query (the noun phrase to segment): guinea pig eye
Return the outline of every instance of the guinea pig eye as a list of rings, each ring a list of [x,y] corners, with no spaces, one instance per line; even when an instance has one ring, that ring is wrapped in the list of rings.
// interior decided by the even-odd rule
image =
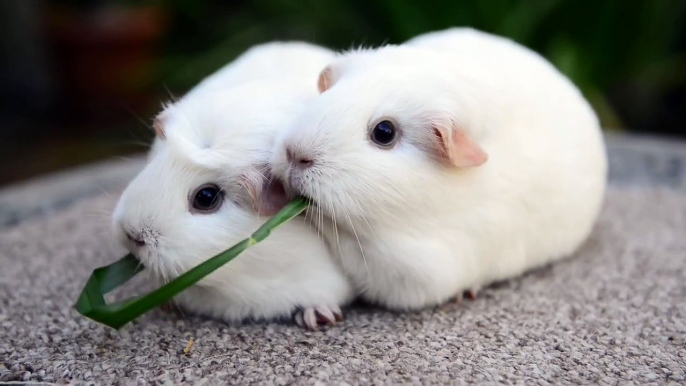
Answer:
[[[380,147],[385,148],[389,148],[393,146],[397,140],[398,135],[398,131],[395,126],[394,123],[388,120],[383,120],[375,125],[371,130],[370,137],[373,142]]]
[[[192,212],[205,214],[212,213],[218,210],[223,201],[223,195],[221,190],[217,185],[211,184],[205,184],[195,190],[190,199],[190,211]]]

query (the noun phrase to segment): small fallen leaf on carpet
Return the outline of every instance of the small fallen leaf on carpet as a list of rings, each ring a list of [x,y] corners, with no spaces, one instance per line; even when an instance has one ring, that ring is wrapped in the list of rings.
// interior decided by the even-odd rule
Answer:
[[[186,346],[183,351],[184,355],[188,355],[190,352],[194,343],[194,338],[192,337],[190,337],[188,342]]]

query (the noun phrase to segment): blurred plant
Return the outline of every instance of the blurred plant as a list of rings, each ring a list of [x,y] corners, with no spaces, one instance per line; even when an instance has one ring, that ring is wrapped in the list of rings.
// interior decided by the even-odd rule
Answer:
[[[114,6],[128,7],[133,6],[163,5],[167,4],[165,0],[50,0],[49,2],[54,5],[67,6],[74,9],[77,8],[83,9],[100,8]]]
[[[591,1],[559,0],[509,0],[453,1],[442,0],[419,2],[408,0],[252,0],[240,0],[219,4],[205,0],[169,0],[164,2],[176,16],[175,28],[169,38],[160,78],[172,89],[184,90],[192,86],[203,77],[222,66],[253,44],[275,39],[302,39],[338,49],[345,49],[355,45],[376,45],[386,43],[398,43],[422,33],[455,26],[469,26],[509,37],[543,54],[579,86],[594,106],[606,127],[619,127],[627,125],[618,115],[607,97],[613,89],[629,84],[653,92],[686,85],[686,56],[674,48],[675,40],[684,30],[686,1],[680,0],[629,1],[617,0]],[[643,105],[640,96],[621,96],[635,99],[634,105]]]

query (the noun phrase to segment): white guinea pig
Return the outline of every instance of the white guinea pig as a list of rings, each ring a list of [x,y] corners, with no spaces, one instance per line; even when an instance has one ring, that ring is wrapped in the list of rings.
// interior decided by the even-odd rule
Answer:
[[[244,72],[225,69],[245,78],[243,82],[232,82],[236,78],[211,76],[180,100],[166,107],[155,121],[157,139],[146,166],[125,190],[113,213],[114,230],[123,244],[138,257],[157,279],[168,281],[247,237],[267,220],[264,216],[274,214],[286,201],[280,183],[270,183],[268,165],[276,133],[312,98],[317,96],[316,77],[323,60],[330,60],[332,53],[322,56],[322,49],[313,46],[311,55],[300,45],[281,44],[259,47],[258,56],[253,48],[251,58],[264,75],[251,77],[250,67],[242,66]],[[313,329],[320,323],[333,323],[342,316],[340,308],[352,298],[352,287],[333,259],[324,242],[303,218],[295,218],[272,233],[270,237],[242,254],[175,298],[181,309],[229,321],[278,318],[296,314],[297,322]],[[280,67],[274,61],[270,71],[262,60],[277,60],[290,47],[299,52],[299,62],[319,64],[318,70]],[[263,200],[266,189],[272,192],[281,202]],[[239,58],[237,62],[243,66],[247,60]]]
[[[295,191],[311,198],[330,220],[321,227],[350,278],[366,299],[396,309],[416,309],[445,302],[451,298],[571,254],[589,236],[601,206],[606,183],[607,165],[602,134],[593,110],[574,85],[539,55],[509,40],[469,29],[453,29],[422,36],[404,45],[344,53],[323,70],[318,81],[321,94],[294,122],[292,129],[281,132],[272,162],[273,171]]]

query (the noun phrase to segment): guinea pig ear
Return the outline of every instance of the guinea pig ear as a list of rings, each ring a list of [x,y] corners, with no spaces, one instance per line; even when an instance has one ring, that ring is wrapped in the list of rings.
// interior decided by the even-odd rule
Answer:
[[[273,178],[270,178],[264,182],[261,194],[257,195],[258,199],[256,207],[256,211],[259,216],[273,216],[283,208],[289,201],[283,185],[281,182]]]
[[[475,142],[471,139],[454,123],[447,124],[435,124],[432,126],[433,134],[436,138],[439,158],[447,164],[454,167],[465,168],[477,167],[485,163],[488,159],[488,154]]]
[[[320,93],[322,93],[326,91],[334,85],[336,80],[337,80],[334,76],[334,70],[332,65],[328,65],[320,72],[317,85]]]
[[[266,176],[256,171],[257,172],[244,174],[242,177],[242,182],[248,193],[253,210],[260,216],[273,216],[287,204],[288,200],[283,184],[279,181],[271,177],[268,172]]]
[[[164,127],[165,125],[166,120],[164,114],[159,114],[161,115],[156,116],[153,123],[153,128],[156,136],[162,140],[166,139],[166,135]]]

